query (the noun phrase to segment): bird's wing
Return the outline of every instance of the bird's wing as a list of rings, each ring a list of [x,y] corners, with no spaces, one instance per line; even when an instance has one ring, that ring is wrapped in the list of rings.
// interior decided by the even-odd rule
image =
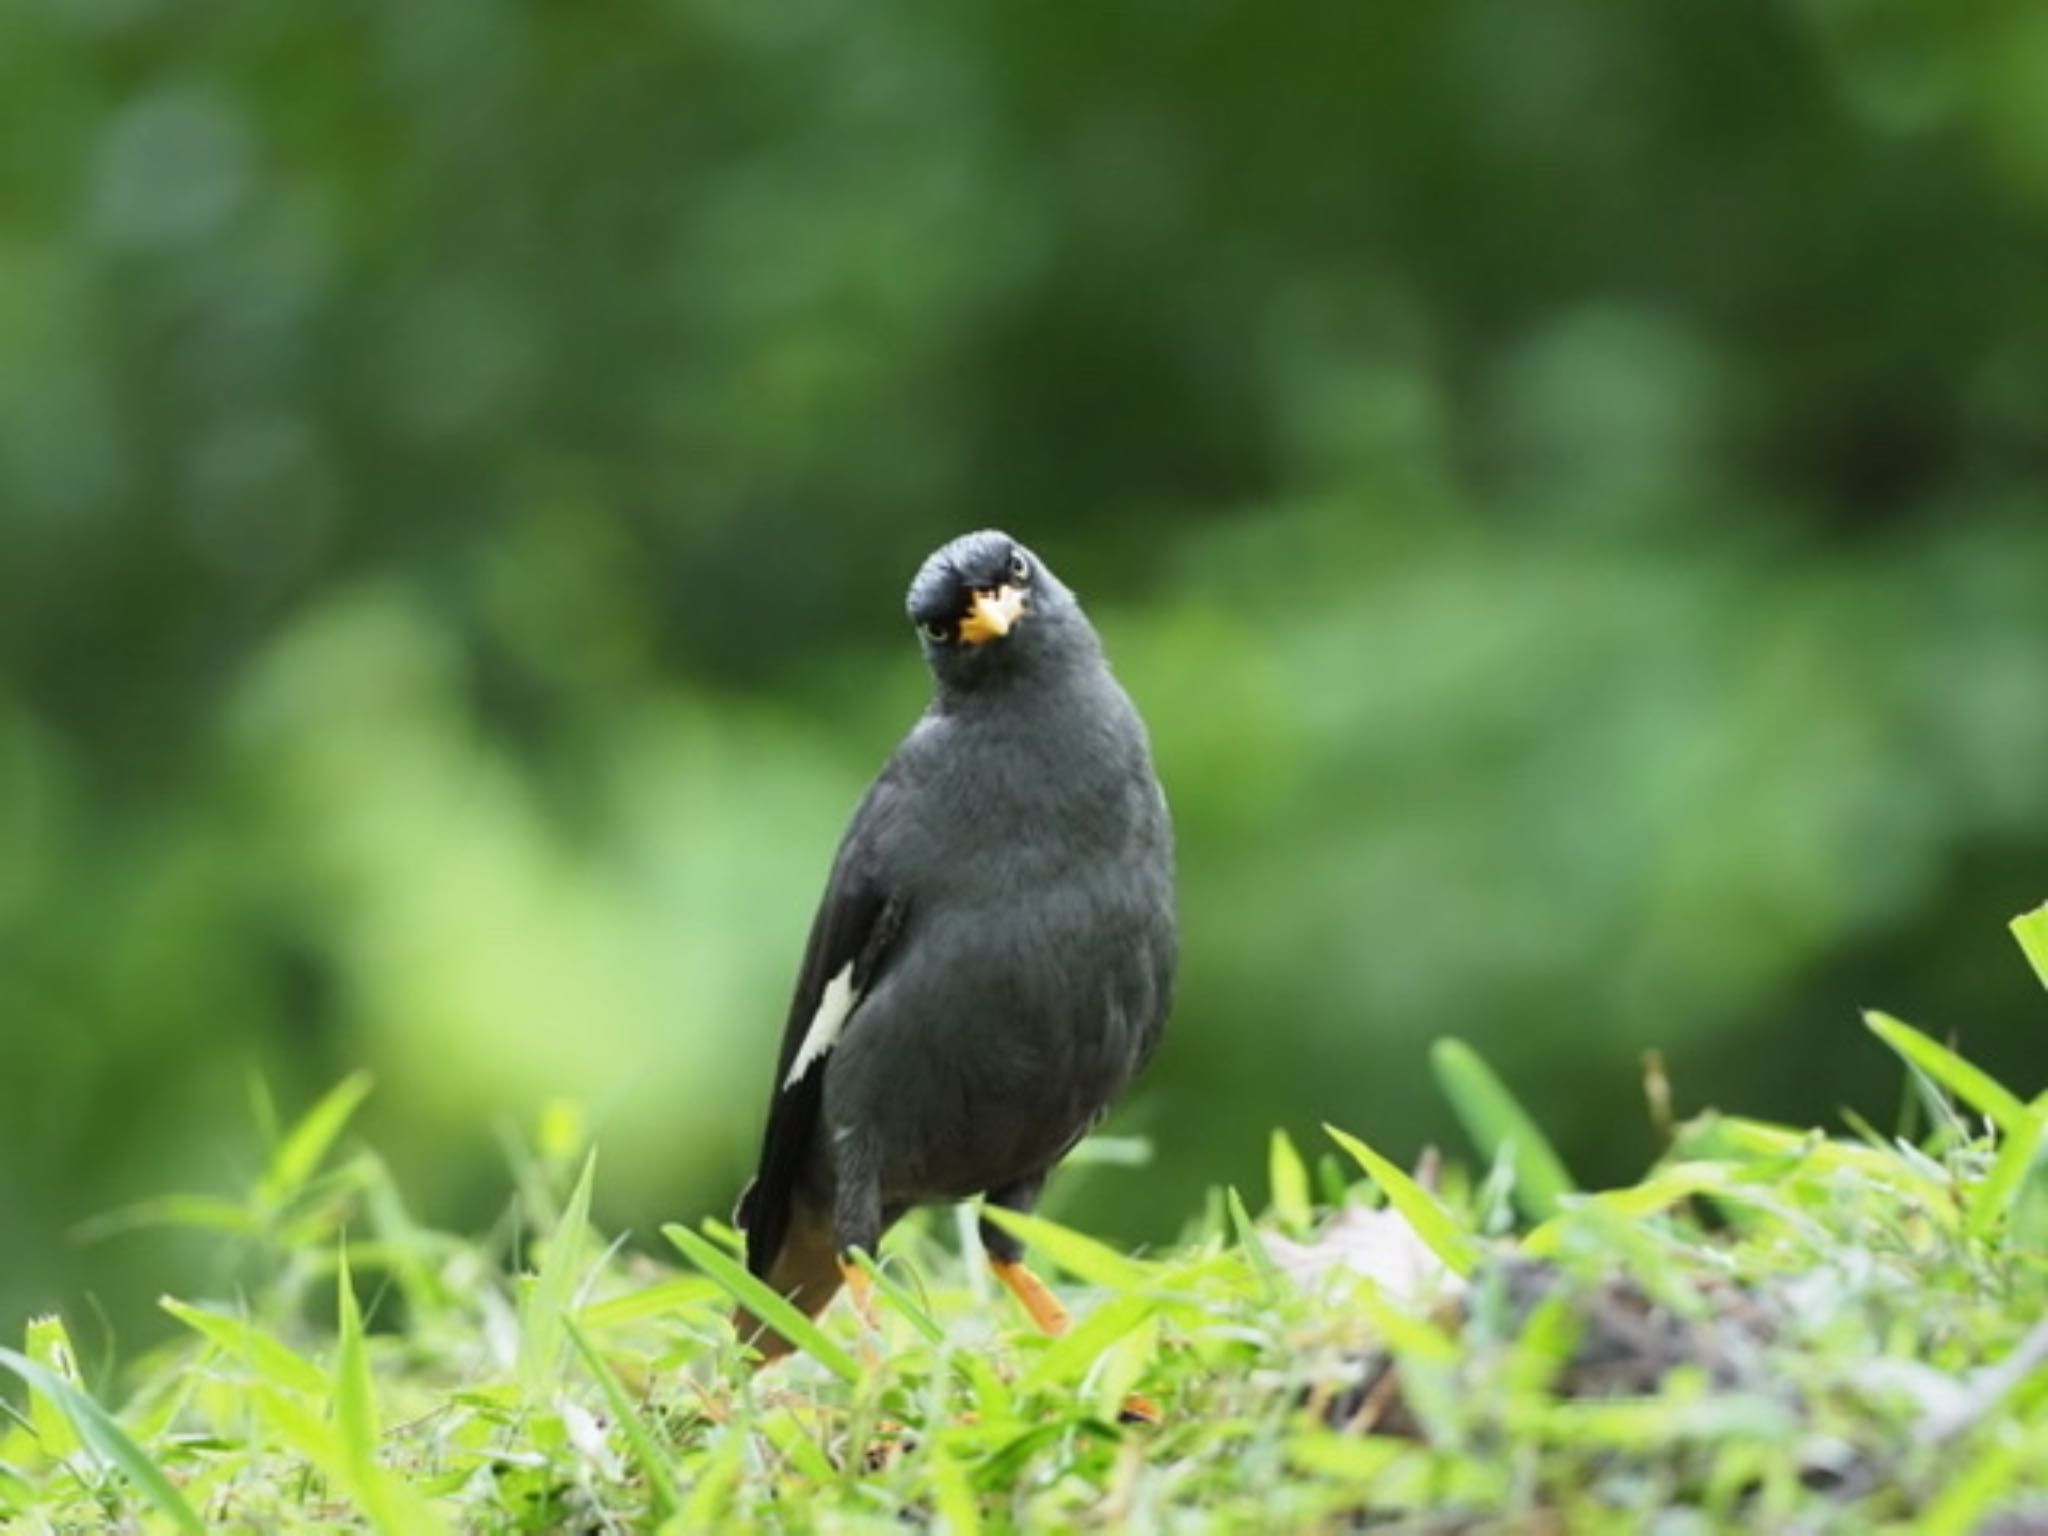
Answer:
[[[884,780],[865,798],[841,844],[805,949],[778,1059],[772,1097],[756,1176],[740,1198],[735,1221],[746,1232],[749,1269],[765,1278],[788,1233],[795,1190],[808,1161],[822,1103],[826,1058],[887,959],[904,914],[902,896],[890,890],[875,862],[872,833],[888,786]]]

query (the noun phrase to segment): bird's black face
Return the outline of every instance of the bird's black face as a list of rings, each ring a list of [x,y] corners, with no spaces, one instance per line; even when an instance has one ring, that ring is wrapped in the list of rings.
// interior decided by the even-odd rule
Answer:
[[[1072,596],[1029,550],[1005,534],[993,530],[964,535],[929,556],[912,583],[906,604],[910,619],[920,633],[927,659],[940,682],[963,686],[1007,671],[1024,655],[1057,651],[1074,612]]]
[[[912,620],[929,646],[981,647],[1004,639],[1030,615],[1037,566],[1027,551],[1003,534],[989,532],[965,536],[944,547],[927,561],[912,586],[907,605]]]

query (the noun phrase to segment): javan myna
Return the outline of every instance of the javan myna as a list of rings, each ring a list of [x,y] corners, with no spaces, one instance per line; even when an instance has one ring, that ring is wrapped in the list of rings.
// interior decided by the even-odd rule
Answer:
[[[922,564],[906,602],[936,684],[933,700],[865,794],[841,843],[808,939],[779,1055],[757,1174],[738,1204],[750,1271],[815,1316],[845,1282],[866,1311],[865,1273],[854,1265],[910,1207],[976,1197],[1020,1213],[1031,1209],[1052,1169],[1105,1114],[1155,1051],[1168,1013],[1177,953],[1171,825],[1140,717],[1107,666],[1099,638],[1072,594],[1030,550],[998,531],[956,538]],[[1065,1328],[1065,1309],[1023,1262],[1018,1239],[984,1219],[979,1230],[995,1273],[1048,1333]],[[772,1359],[792,1346],[742,1310],[734,1325]]]

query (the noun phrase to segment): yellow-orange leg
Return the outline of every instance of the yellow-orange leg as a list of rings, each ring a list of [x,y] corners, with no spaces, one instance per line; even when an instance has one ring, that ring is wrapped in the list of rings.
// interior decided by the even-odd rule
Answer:
[[[851,1302],[862,1325],[858,1349],[859,1358],[865,1366],[872,1368],[879,1364],[880,1356],[876,1341],[880,1337],[881,1325],[873,1295],[872,1279],[867,1271],[849,1260],[842,1258],[839,1262],[840,1271]]]
[[[847,1259],[840,1259],[839,1266],[842,1278],[856,1312],[867,1330],[878,1330],[880,1325],[873,1294],[872,1280],[867,1270]]]
[[[1021,1261],[1008,1261],[991,1258],[990,1266],[997,1279],[1016,1297],[1039,1329],[1047,1335],[1059,1336],[1070,1327],[1070,1314],[1047,1285]]]
[[[1018,1300],[1043,1333],[1056,1337],[1068,1331],[1071,1320],[1068,1311],[1046,1283],[1021,1262],[990,1259],[990,1267],[997,1278]],[[1159,1424],[1162,1418],[1160,1410],[1147,1398],[1138,1393],[1125,1397],[1118,1416],[1123,1423]]]

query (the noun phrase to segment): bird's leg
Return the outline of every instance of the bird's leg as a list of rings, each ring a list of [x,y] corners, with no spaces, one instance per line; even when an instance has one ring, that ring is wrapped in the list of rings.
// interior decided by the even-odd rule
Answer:
[[[1058,1337],[1070,1328],[1070,1314],[1048,1285],[1022,1261],[1023,1244],[1015,1235],[983,1218],[978,1226],[993,1275],[1018,1299],[1039,1329],[1049,1336]],[[987,1194],[987,1202],[1004,1208],[1027,1213],[1036,1200],[1044,1182],[1044,1174]],[[1157,1424],[1162,1416],[1156,1405],[1139,1393],[1125,1397],[1118,1415],[1123,1422]]]
[[[1070,1315],[1049,1286],[1023,1263],[1023,1244],[1014,1234],[982,1217],[978,1229],[993,1275],[1016,1297],[1039,1330],[1053,1337],[1064,1333],[1070,1325]],[[987,1203],[1009,1210],[1028,1214],[1042,1190],[1045,1177],[1042,1173],[986,1194]]]
[[[991,1255],[990,1265],[997,1279],[1017,1298],[1038,1328],[1045,1334],[1056,1337],[1066,1332],[1071,1324],[1070,1314],[1048,1285],[1020,1260],[1003,1260]]]
[[[839,1261],[839,1268],[855,1312],[869,1330],[879,1330],[880,1324],[873,1296],[872,1280],[869,1271],[859,1263],[854,1250],[845,1250]]]
[[[878,1250],[884,1222],[879,1186],[857,1143],[846,1142],[838,1150],[837,1182],[834,1195],[833,1218],[841,1276],[869,1341],[880,1329],[869,1271],[855,1260],[856,1252],[871,1259]]]

